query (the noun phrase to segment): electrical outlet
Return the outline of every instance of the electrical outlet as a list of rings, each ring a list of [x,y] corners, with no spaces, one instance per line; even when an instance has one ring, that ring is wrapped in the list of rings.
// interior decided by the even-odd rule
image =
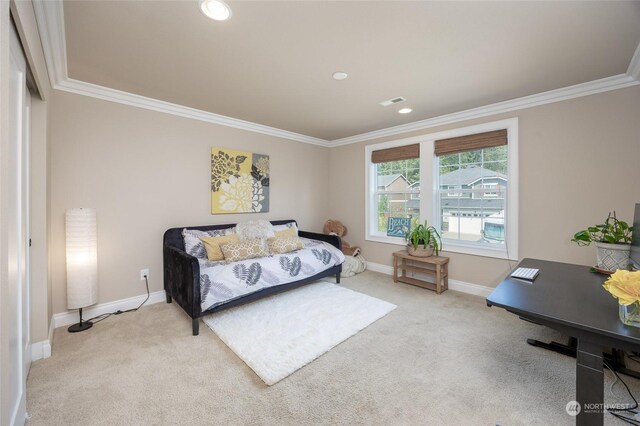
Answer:
[[[145,281],[145,275],[148,280],[150,278],[149,273],[149,269],[141,269],[140,272],[140,280]]]

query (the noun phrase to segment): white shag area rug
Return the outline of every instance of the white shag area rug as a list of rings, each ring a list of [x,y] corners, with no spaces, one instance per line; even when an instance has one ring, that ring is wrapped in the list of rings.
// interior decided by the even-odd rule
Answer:
[[[268,385],[272,385],[283,379],[395,309],[396,305],[326,282],[319,282],[204,317],[204,322]]]

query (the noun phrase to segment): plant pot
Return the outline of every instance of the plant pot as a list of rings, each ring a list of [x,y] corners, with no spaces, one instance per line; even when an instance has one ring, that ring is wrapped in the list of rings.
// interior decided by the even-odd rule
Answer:
[[[429,246],[425,249],[424,245],[420,245],[416,248],[413,247],[413,245],[409,244],[407,246],[407,251],[409,255],[417,257],[429,257],[433,255],[434,249],[433,247]]]
[[[603,270],[610,271],[614,271],[618,269],[628,269],[630,262],[630,250],[631,246],[627,244],[612,244],[599,242],[595,242],[597,254],[597,267]]]

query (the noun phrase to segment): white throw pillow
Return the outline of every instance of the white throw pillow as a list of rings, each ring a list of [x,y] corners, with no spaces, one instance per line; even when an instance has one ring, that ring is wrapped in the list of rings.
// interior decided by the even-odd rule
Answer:
[[[239,223],[235,226],[235,231],[240,241],[243,241],[257,239],[267,239],[272,238],[275,236],[271,222],[264,220],[257,220],[255,221],[250,221]]]

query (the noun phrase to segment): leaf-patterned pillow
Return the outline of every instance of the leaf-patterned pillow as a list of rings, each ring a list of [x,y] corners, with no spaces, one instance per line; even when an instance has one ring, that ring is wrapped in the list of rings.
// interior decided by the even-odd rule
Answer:
[[[220,247],[224,255],[226,261],[231,262],[260,257],[264,257],[270,255],[265,240],[259,239],[250,240],[241,241],[238,243],[232,243],[222,244]]]
[[[228,228],[216,230],[204,231],[184,228],[182,232],[185,248],[185,252],[200,259],[207,259],[207,253],[204,245],[200,238],[203,237],[211,237],[222,236],[232,234],[235,232],[235,228]]]
[[[183,238],[184,238],[185,252],[190,255],[202,259],[207,259],[207,255],[204,244],[202,242],[199,238],[189,235],[184,235]]]
[[[272,238],[268,240],[269,251],[273,254],[279,254],[288,253],[297,250],[302,249],[304,246],[303,242],[296,236],[277,236],[276,238]]]

